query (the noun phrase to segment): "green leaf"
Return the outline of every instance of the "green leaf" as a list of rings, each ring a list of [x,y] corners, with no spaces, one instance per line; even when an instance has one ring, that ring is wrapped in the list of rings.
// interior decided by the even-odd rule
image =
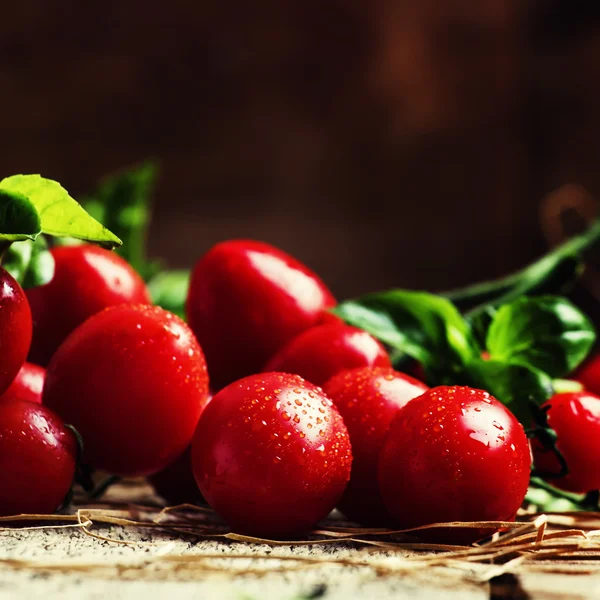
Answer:
[[[53,256],[48,250],[47,242],[43,236],[39,236],[35,241],[28,240],[12,244],[7,250],[3,258],[3,266],[21,285],[24,289],[44,285],[49,283],[54,275],[54,269],[55,265]]]
[[[499,308],[489,328],[486,342],[491,358],[503,361],[515,361],[530,365],[545,372],[553,378],[560,378],[573,371],[588,354],[595,341],[595,332],[591,321],[567,299],[555,296],[543,296],[534,298],[521,298]]]
[[[529,426],[531,421],[530,404],[541,405],[553,394],[552,381],[550,377],[542,371],[528,365],[515,362],[505,362],[498,360],[486,360],[478,358],[469,362],[468,369],[473,385],[487,391],[509,408],[525,426]]]
[[[185,304],[187,296],[191,274],[189,270],[173,270],[171,271],[164,271],[158,274],[149,281],[148,286],[153,302],[159,306],[185,319]]]
[[[89,215],[68,193],[58,182],[44,178],[39,175],[14,175],[0,181],[0,190],[14,194],[19,194],[27,198],[37,211],[41,224],[42,232],[55,236],[64,237],[68,236],[96,243],[108,247],[113,247],[121,244],[121,240]]]
[[[449,300],[428,293],[402,290],[392,290],[385,292],[371,294],[357,299],[343,302],[331,311],[349,323],[365,330],[394,348],[403,352],[422,363],[427,373],[458,373],[462,369],[462,365],[477,354],[468,324]]]
[[[158,272],[157,264],[148,262],[146,258],[146,242],[150,220],[151,200],[155,185],[157,170],[157,165],[149,161],[105,177],[99,184],[95,191],[82,201],[86,210],[122,239],[125,244],[116,251],[125,259],[147,280]]]
[[[29,239],[33,240],[38,236],[41,231],[41,227],[40,218],[35,207],[26,196],[19,192],[0,189],[0,242],[14,242]]]

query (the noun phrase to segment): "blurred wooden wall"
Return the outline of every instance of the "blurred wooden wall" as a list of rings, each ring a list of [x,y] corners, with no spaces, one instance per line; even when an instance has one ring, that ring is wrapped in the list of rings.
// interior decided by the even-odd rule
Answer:
[[[85,193],[102,174],[149,156],[162,158],[163,166],[151,240],[152,252],[166,256],[173,265],[187,265],[217,240],[240,235],[268,240],[299,256],[322,274],[340,297],[393,285],[439,289],[503,273],[533,258],[546,247],[536,218],[540,197],[562,183],[574,180],[599,195],[600,117],[599,111],[600,17],[595,1],[438,0],[302,0],[261,0],[255,3],[111,0],[99,4],[70,1],[23,0],[3,7],[0,23],[0,156],[3,174],[37,171],[60,180],[75,193]]]

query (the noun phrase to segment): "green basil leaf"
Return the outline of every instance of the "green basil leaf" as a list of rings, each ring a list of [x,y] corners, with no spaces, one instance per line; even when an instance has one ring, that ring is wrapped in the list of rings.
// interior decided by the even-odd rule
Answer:
[[[40,219],[42,232],[55,236],[63,237],[68,236],[93,242],[108,247],[112,247],[122,244],[121,240],[89,215],[68,193],[58,182],[35,175],[14,175],[0,181],[0,190],[11,193],[16,193],[26,197],[36,209]]]
[[[0,242],[12,242],[30,239],[35,239],[41,231],[41,227],[40,218],[35,207],[25,195],[17,191],[4,190],[0,189]]]
[[[185,304],[188,292],[191,274],[190,270],[172,270],[170,271],[163,271],[152,278],[148,284],[149,289],[153,302],[159,306],[185,319]]]
[[[7,250],[3,258],[3,266],[21,285],[24,289],[44,285],[49,283],[54,275],[54,269],[55,265],[53,255],[49,252],[47,242],[43,236],[39,236],[35,241],[28,240],[12,244]]]
[[[455,370],[477,353],[472,338],[469,326],[451,302],[441,297],[424,292],[397,290],[391,290],[364,296],[340,304],[331,311],[347,322],[367,331],[392,347],[405,353],[422,363],[427,371],[434,370],[438,372]]]
[[[516,361],[530,365],[545,372],[553,378],[560,378],[573,371],[587,355],[595,342],[595,332],[591,321],[575,306],[565,298],[554,296],[544,296],[532,298],[521,298],[499,308],[489,328],[486,342],[491,358],[503,361]]]
[[[146,258],[146,242],[150,220],[151,201],[155,186],[157,171],[157,165],[152,162],[146,162],[140,165],[120,171],[104,178],[93,193],[83,199],[82,203],[86,210],[122,239],[125,244],[116,251],[126,260],[146,279],[150,279],[159,269],[155,263],[148,262]]]
[[[467,366],[473,385],[487,391],[500,401],[506,405],[525,426],[529,426],[532,418],[529,408],[530,404],[540,405],[553,395],[552,381],[550,377],[542,371],[528,365],[515,362],[505,362],[498,360],[486,360],[478,358],[471,361]]]

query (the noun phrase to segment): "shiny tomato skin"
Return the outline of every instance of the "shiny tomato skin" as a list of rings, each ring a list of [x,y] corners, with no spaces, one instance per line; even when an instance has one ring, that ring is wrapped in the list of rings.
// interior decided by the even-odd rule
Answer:
[[[77,453],[77,443],[73,434],[51,410],[38,404],[16,400],[12,402],[0,403],[0,486],[0,516],[23,514],[50,514],[61,504],[70,489],[74,475]]]
[[[569,468],[569,474],[560,478],[549,478],[548,482],[554,486],[571,492],[582,493],[600,489],[600,397],[587,391],[556,394],[542,406],[547,409],[547,423],[557,434],[557,447],[563,455]],[[532,445],[535,466],[537,470],[553,473],[560,473],[560,465],[554,453],[545,449],[534,439]]]
[[[56,247],[51,250],[55,263],[55,271],[53,279],[46,285],[28,289],[26,293],[30,303],[34,323],[33,336],[29,358],[30,361],[45,366],[58,347],[75,328],[87,319],[107,307],[125,303],[135,303],[150,304],[151,300],[144,281],[125,260],[113,252],[93,245],[77,245],[73,246]]]
[[[7,271],[0,267],[0,396],[4,393],[9,387],[25,361],[30,347],[32,335],[32,318],[29,304],[26,296],[20,285]]]
[[[393,419],[380,455],[378,475],[382,498],[398,527],[409,528],[439,522],[466,521],[513,520],[525,496],[529,482],[531,459],[529,444],[522,426],[507,408],[485,391],[459,386],[441,386],[431,389],[407,404]],[[422,537],[434,537],[449,543],[468,543],[490,534],[490,530],[460,529],[435,529],[426,534],[418,533]]]
[[[167,466],[190,444],[199,416],[208,399],[208,377],[203,353],[189,327],[176,316],[158,307],[124,304],[108,308],[89,319],[75,330],[59,348],[48,367],[42,402],[79,430],[84,442],[84,458],[91,467],[123,476],[143,476],[157,472]]]
[[[297,374],[316,385],[321,386],[340,371],[361,367],[391,367],[390,359],[384,347],[373,337],[363,330],[341,323],[320,325],[306,330],[291,340],[269,360],[263,371],[273,371]]]
[[[572,376],[574,380],[578,381],[583,385],[585,389],[600,397],[600,354],[594,354],[581,365]]]
[[[264,373],[247,377],[231,384],[217,393],[202,415],[192,443],[192,464],[197,483],[208,503],[227,520],[234,531],[253,535],[276,538],[296,535],[310,530],[333,509],[343,492],[350,475],[352,456],[348,433],[341,417],[332,402],[320,389],[298,376],[279,373]]]
[[[373,368],[367,367],[340,372],[325,384],[324,391],[331,398],[341,415],[348,430],[352,446],[353,458],[351,477],[345,492],[337,506],[348,518],[363,524],[375,526],[389,524],[391,520],[380,496],[377,478],[377,470],[379,454],[384,443],[389,426],[396,413],[410,401],[429,389],[425,384],[409,376],[389,368]]]
[[[325,318],[324,311],[335,304],[334,298],[319,278],[303,264],[284,252],[266,243],[248,240],[230,240],[215,245],[198,261],[193,270],[186,306],[188,320],[205,352],[212,383],[216,390],[244,376],[259,372],[275,352],[299,333],[319,323]]]
[[[46,372],[44,368],[33,363],[25,362],[10,386],[0,398],[0,403],[6,401],[21,400],[41,404],[42,400],[42,393]]]

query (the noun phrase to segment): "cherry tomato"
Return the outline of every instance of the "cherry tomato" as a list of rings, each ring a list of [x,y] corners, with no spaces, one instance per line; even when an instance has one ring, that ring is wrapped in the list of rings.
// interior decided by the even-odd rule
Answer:
[[[74,475],[77,452],[77,443],[73,434],[51,410],[38,404],[18,400],[13,402],[0,403],[0,500],[0,516],[16,515],[24,513],[43,514],[52,513],[62,502],[70,489]]]
[[[297,374],[314,384],[321,386],[333,376],[345,369],[374,366],[391,367],[391,363],[385,348],[367,332],[342,323],[315,326],[303,332],[289,342],[270,359],[262,371],[276,371]]]
[[[398,372],[390,368],[371,368],[367,367],[341,372],[324,385],[324,391],[333,401],[343,418],[348,430],[352,446],[353,462],[350,481],[337,507],[348,517],[360,523],[371,525],[383,525],[391,522],[381,498],[377,478],[377,467],[380,451],[383,445],[390,423],[397,412],[411,400],[429,389],[426,385],[407,375]]]
[[[123,476],[149,475],[166,467],[190,444],[199,416],[208,399],[208,379],[203,353],[189,327],[177,317],[158,307],[125,304],[109,308],[90,318],[75,330],[59,348],[48,367],[42,402],[79,430],[84,442],[84,457],[89,466]]]
[[[158,495],[165,499],[170,505],[191,504],[200,503],[203,499],[193,475],[191,457],[191,448],[189,445],[184,452],[165,468],[159,472],[149,477],[149,481]]]
[[[0,396],[6,391],[16,376],[26,359],[31,342],[32,332],[32,319],[29,305],[23,289],[7,271],[0,267]]]
[[[188,320],[205,352],[214,389],[218,389],[239,378],[260,371],[273,354],[299,333],[319,323],[324,317],[324,310],[336,304],[334,298],[317,276],[297,260],[272,246],[261,242],[245,240],[233,240],[217,244],[200,259],[193,270],[186,307]]]
[[[55,275],[48,285],[28,289],[26,293],[30,303],[34,322],[33,337],[29,359],[37,364],[46,365],[58,347],[73,330],[91,316],[107,307],[124,303],[137,303],[150,304],[150,298],[143,280],[126,261],[114,253],[93,245],[55,247],[51,251],[55,261]]]
[[[466,387],[451,387],[442,386],[431,389],[409,403],[394,416],[380,456],[378,473],[382,500],[400,528],[410,528],[438,522],[463,521],[513,520],[525,496],[529,481],[531,459],[529,444],[522,427],[510,411],[487,392]],[[449,542],[462,543],[490,535],[490,530],[456,529],[439,529],[428,534]]]
[[[333,509],[343,492],[350,475],[352,456],[348,433],[341,417],[332,402],[320,389],[298,376],[279,373],[265,373],[247,377],[228,386],[215,395],[200,419],[192,445],[192,462],[196,480],[207,502],[228,521],[233,530],[255,535],[278,537],[297,534],[311,529]]]
[[[563,455],[569,468],[569,474],[560,478],[548,478],[549,483],[557,487],[568,491],[582,493],[600,489],[600,397],[586,391],[556,394],[541,407],[548,409],[547,416],[548,424],[557,434],[557,447]],[[535,469],[552,473],[560,473],[560,465],[556,456],[551,450],[544,449],[539,442],[532,440]]]
[[[40,404],[42,400],[42,391],[46,372],[44,368],[32,363],[25,362],[10,386],[0,398],[0,402],[18,400],[22,400]]]
[[[574,380],[578,381],[583,385],[585,389],[597,395],[600,395],[600,354],[595,354],[586,360],[577,370],[572,376]]]

